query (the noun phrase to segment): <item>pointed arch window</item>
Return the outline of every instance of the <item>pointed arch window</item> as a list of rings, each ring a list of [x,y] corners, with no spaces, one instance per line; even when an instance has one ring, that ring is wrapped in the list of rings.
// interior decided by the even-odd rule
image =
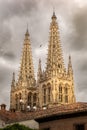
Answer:
[[[18,101],[19,103],[18,99],[18,95],[16,93],[15,98],[15,109],[18,110]]]
[[[33,96],[33,106],[36,106],[37,97],[36,92]]]
[[[19,100],[22,99],[22,95],[23,94],[19,93]]]
[[[63,100],[62,90],[62,86],[63,85],[59,84],[59,102],[62,102]]]
[[[65,103],[68,103],[68,95],[65,95]]]
[[[60,83],[59,88],[59,93],[62,93],[62,85]]]
[[[65,88],[64,91],[65,89],[65,94],[68,94],[68,88],[66,86]]]
[[[59,94],[59,102],[62,102],[63,101],[63,97],[62,94]]]
[[[49,86],[48,91],[48,102],[52,101],[51,100],[51,88]]]
[[[68,103],[68,85],[66,84],[64,89],[65,97],[65,103]]]
[[[28,106],[30,106],[31,108],[32,104],[32,94],[31,91],[28,95]]]
[[[43,91],[43,96],[44,94],[43,101],[44,99],[44,104],[46,104],[46,88],[44,88]]]

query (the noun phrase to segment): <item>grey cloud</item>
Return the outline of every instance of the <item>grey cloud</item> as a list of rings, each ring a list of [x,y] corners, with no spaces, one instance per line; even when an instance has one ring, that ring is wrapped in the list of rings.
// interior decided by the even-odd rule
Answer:
[[[4,58],[5,60],[8,60],[8,61],[14,61],[16,59],[16,56],[14,52],[8,51],[5,50],[4,52],[4,49],[0,49],[0,57]],[[6,51],[6,52],[5,51]]]
[[[15,60],[16,56],[11,52],[8,52],[4,54],[4,58],[8,60]]]
[[[12,44],[10,43],[12,36],[10,27],[7,27],[9,26],[2,24],[4,23],[1,23],[0,28],[0,45],[3,49],[3,46],[6,46],[6,44]]]
[[[87,6],[83,8],[78,8],[76,12],[73,17],[73,22],[72,20],[73,24],[73,32],[71,36],[70,37],[71,41],[71,45],[69,46],[73,49],[72,50],[76,51],[74,50],[79,51],[84,50],[84,52],[87,48],[87,12],[86,14],[87,10]]]
[[[83,73],[84,73],[86,77],[87,73],[87,59],[83,60],[85,61],[81,60],[81,62],[79,66],[79,70]],[[82,73],[82,75],[83,75],[83,74]]]
[[[13,71],[8,68],[4,66],[0,66],[0,83],[5,83],[7,80],[8,82],[7,77],[11,76],[10,75],[10,72]],[[2,89],[3,89],[3,88],[2,87]]]
[[[20,0],[16,1],[14,0],[12,1],[7,2],[9,1],[2,1],[1,4],[0,10],[2,13],[1,12],[0,16],[3,20],[7,20],[11,18],[17,16],[15,17],[19,16],[17,17],[22,16],[26,16],[32,12],[34,12],[32,11],[37,9],[37,1],[35,0],[34,1],[30,0],[29,1],[25,0],[26,1],[22,0],[23,1]]]
[[[75,71],[75,75],[76,87],[78,95],[81,95],[80,91],[83,91],[82,95],[82,99],[77,96],[78,100],[84,101],[84,94],[86,99],[87,99],[86,92],[83,90],[86,90],[87,82],[86,84],[87,79],[85,78],[86,76],[87,71],[86,64],[86,56],[84,60],[82,57],[78,59],[77,55],[81,55],[85,52],[81,50],[83,49],[86,53],[86,43],[87,39],[86,38],[87,30],[86,32],[87,24],[87,17],[86,13],[87,11],[86,7],[81,9],[78,8],[78,4],[77,6],[73,1],[67,0],[67,2],[64,0],[40,0],[42,1],[34,0],[16,0],[8,1],[1,0],[0,3],[0,57],[2,57],[7,61],[11,61],[11,63],[16,64],[20,63],[20,59],[21,47],[23,46],[23,42],[24,34],[26,29],[24,25],[25,24],[26,24],[28,20],[29,24],[29,29],[33,55],[35,69],[37,70],[38,60],[38,59],[42,57],[42,63],[43,69],[46,58],[45,60],[46,54],[42,51],[45,49],[43,49],[46,44],[48,44],[49,32],[49,27],[53,10],[53,6],[55,7],[55,11],[59,21],[61,26],[60,26],[62,41],[65,43],[62,43],[65,49],[69,51],[73,53],[75,53],[75,57],[72,57],[75,59],[73,68]],[[9,68],[5,65],[6,66],[0,66],[0,102],[4,102],[9,104],[9,96],[12,73],[15,69],[14,70]],[[42,44],[43,44],[42,48],[38,49],[41,43]],[[40,51],[37,55],[35,51],[36,50]],[[81,54],[76,53],[80,50]],[[77,10],[73,10],[74,7]]]
[[[8,105],[9,104],[10,85],[11,85],[11,80],[12,80],[12,72],[14,71],[12,69],[7,67],[7,66],[2,66],[0,65],[0,103],[4,103],[5,102]],[[6,101],[8,101],[6,102]],[[8,102],[8,103],[7,102]]]
[[[13,60],[15,57],[14,51],[13,53],[9,52],[11,48],[12,49],[13,48],[12,41],[12,40],[14,36],[12,35],[12,31],[10,25],[9,25],[5,23],[9,23],[9,20],[15,17],[20,17],[20,20],[22,16],[29,16],[29,13],[31,16],[31,11],[33,14],[33,10],[36,10],[37,6],[36,0],[33,3],[32,0],[28,1],[27,0],[23,1],[18,0],[18,1],[15,2],[15,0],[12,1],[1,1],[0,6],[0,23],[1,21],[0,28],[0,49],[1,47],[0,52],[0,56],[2,56],[6,59]]]
[[[86,97],[85,93],[87,90],[87,56],[85,55],[84,56],[80,55],[80,53],[84,54],[81,50],[79,53],[74,52],[76,53],[74,59],[75,59],[74,64],[73,70],[74,70],[75,85],[76,94],[77,100],[78,101],[84,101],[84,98],[86,102],[87,98],[87,95]]]

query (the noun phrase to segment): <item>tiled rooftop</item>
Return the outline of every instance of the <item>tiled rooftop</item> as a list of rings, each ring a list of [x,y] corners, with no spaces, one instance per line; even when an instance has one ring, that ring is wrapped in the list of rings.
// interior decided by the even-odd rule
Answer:
[[[53,115],[63,115],[76,113],[80,112],[84,112],[86,111],[87,113],[87,103],[83,103],[80,102],[71,104],[56,106],[52,108],[46,109],[47,110],[40,109],[35,111],[27,112],[12,112],[4,110],[0,110],[0,119],[4,120],[6,124],[7,123],[17,122],[24,121],[34,119],[44,118],[45,117],[49,117]]]

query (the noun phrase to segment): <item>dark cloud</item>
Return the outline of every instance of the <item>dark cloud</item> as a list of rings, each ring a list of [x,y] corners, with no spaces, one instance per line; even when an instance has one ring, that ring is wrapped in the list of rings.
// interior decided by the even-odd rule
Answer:
[[[75,51],[75,50],[78,51],[84,50],[84,52],[87,48],[87,12],[86,14],[87,10],[87,6],[86,6],[82,8],[78,8],[73,17],[73,22],[72,20],[73,24],[73,33],[70,37],[71,41],[71,43],[70,47]]]
[[[10,27],[7,27],[9,26],[2,24],[4,23],[1,23],[0,28],[0,47],[2,47],[2,48],[8,44],[9,43],[10,45],[11,43],[10,44],[11,41],[12,36]]]
[[[12,61],[16,59],[16,57],[15,53],[11,52],[12,51],[8,52],[10,51],[5,52],[1,47],[0,52],[0,57],[4,58],[5,60]]]
[[[58,18],[59,25],[60,31],[61,40],[63,48],[64,54],[65,55],[65,51],[68,55],[68,53],[72,54],[72,61],[74,73],[75,81],[75,87],[78,101],[83,101],[84,99],[84,94],[86,99],[87,99],[86,92],[87,81],[86,77],[87,71],[86,63],[87,57],[85,56],[83,59],[84,51],[87,56],[86,52],[87,46],[86,42],[87,42],[86,36],[87,34],[87,16],[86,12],[87,12],[86,6],[80,9],[78,3],[77,5],[74,1],[66,0],[68,1],[62,0],[40,0],[42,1],[34,0],[16,0],[18,1],[12,0],[5,0],[7,1],[1,0],[0,3],[0,100],[1,98],[0,103],[4,102],[9,104],[9,98],[10,88],[12,76],[13,71],[18,72],[18,66],[20,62],[21,52],[23,45],[24,35],[26,28],[27,21],[30,35],[30,37],[32,48],[34,62],[35,74],[36,74],[38,62],[39,58],[42,58],[42,65],[44,69],[44,67],[46,62],[47,52],[47,46],[49,39],[49,27],[53,10],[53,6],[55,7],[55,11]],[[40,48],[40,44],[42,44],[42,48]],[[67,60],[66,56],[65,56],[65,60]]]
[[[12,52],[9,52],[4,54],[4,58],[6,58],[8,60],[15,60],[16,57],[15,56]]]
[[[82,59],[81,62],[83,63],[80,63],[79,70],[83,73],[85,74],[81,74],[86,76],[87,74],[87,70],[86,72],[87,68],[87,58],[83,61]]]
[[[6,77],[9,76],[9,69],[5,67],[0,66],[0,83],[3,83],[7,80]],[[3,69],[2,70],[2,68],[3,68]],[[2,87],[2,89],[3,89],[3,88]]]
[[[9,87],[11,84],[12,68],[11,70],[9,67],[9,69],[5,66],[0,66],[0,103],[6,103],[8,106],[9,102],[9,95],[10,91]]]
[[[18,0],[16,1],[14,0],[12,1],[7,2],[9,1],[2,1],[1,5],[0,3],[1,7],[0,5],[0,11],[3,13],[0,14],[0,18],[3,20],[7,20],[11,18],[11,20],[14,16],[15,17],[19,16],[17,17],[22,16],[20,17],[25,16],[26,17],[27,16],[32,13],[31,12],[33,13],[33,9],[34,11],[37,10],[38,6],[37,5],[37,1],[35,0],[34,1],[30,0],[29,1],[27,0],[23,1],[25,0],[20,0],[22,1]]]
[[[16,58],[16,53],[17,53],[19,48],[16,45],[18,45],[17,36],[16,39],[16,43],[15,45],[15,41],[12,39],[15,39],[13,33],[16,34],[17,29],[15,29],[14,33],[13,31],[13,27],[12,29],[13,24],[12,26],[10,25],[12,18],[14,23],[14,21],[16,22],[15,18],[20,18],[20,22],[21,22],[21,18],[24,17],[24,18],[27,17],[31,17],[31,14],[32,16],[34,10],[37,10],[37,5],[36,1],[32,2],[32,0],[28,1],[25,0],[21,1],[19,0],[15,2],[15,0],[13,1],[1,1],[0,4],[0,13],[1,11],[0,16],[0,59],[1,57],[0,61],[1,65],[0,63],[0,103],[6,103],[7,105],[9,104],[10,88],[11,84],[12,72],[15,71],[16,66],[13,70],[11,63],[12,64],[15,64],[10,62],[14,61]]]

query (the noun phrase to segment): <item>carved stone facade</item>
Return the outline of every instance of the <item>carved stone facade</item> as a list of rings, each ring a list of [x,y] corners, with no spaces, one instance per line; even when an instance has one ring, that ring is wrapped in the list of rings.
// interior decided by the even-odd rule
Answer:
[[[52,20],[50,26],[50,32],[48,48],[47,62],[45,71],[42,71],[41,64],[41,60],[39,60],[38,70],[37,77],[37,81],[35,80],[33,63],[32,56],[31,46],[30,41],[30,37],[27,29],[27,31],[26,31],[23,49],[22,59],[21,60],[21,64],[18,81],[16,83],[15,79],[15,75],[13,72],[13,77],[12,81],[10,97],[10,108],[13,109],[19,110],[28,108],[39,107],[41,108],[45,106],[48,107],[52,107],[55,105],[64,104],[68,104],[76,102],[75,100],[74,89],[73,71],[72,66],[71,60],[71,56],[69,56],[68,70],[67,71],[64,65],[64,61],[63,59],[59,33],[59,28],[57,22],[57,18],[55,14],[55,12],[53,12]]]

